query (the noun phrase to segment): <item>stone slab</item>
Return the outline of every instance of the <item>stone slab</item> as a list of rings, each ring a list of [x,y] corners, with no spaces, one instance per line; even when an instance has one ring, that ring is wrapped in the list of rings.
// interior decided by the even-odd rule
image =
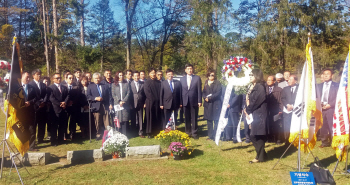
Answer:
[[[94,162],[99,161],[103,161],[105,156],[104,151],[101,149],[95,149],[93,150],[85,150],[71,151],[67,151],[67,160],[69,164],[78,164]]]
[[[16,164],[16,165],[20,165],[21,164],[20,162],[21,160],[23,164],[27,166],[48,165],[47,164],[49,163],[50,159],[51,158],[50,153],[26,153],[23,157],[19,154],[18,153],[16,158],[16,156],[13,157]]]
[[[158,158],[160,157],[160,153],[161,149],[160,150],[160,145],[154,145],[150,146],[145,146],[127,147],[126,150],[126,154],[125,154],[127,159],[132,158]]]

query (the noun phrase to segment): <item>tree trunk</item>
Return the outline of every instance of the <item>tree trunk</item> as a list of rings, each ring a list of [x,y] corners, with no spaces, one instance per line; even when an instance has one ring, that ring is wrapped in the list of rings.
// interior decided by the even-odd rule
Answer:
[[[105,39],[105,24],[104,20],[105,22],[105,18],[104,16],[105,16],[103,13],[103,18],[102,21],[103,19],[102,28],[102,50],[101,65],[101,73],[103,70],[104,57],[104,53]]]
[[[24,17],[24,21],[25,19],[24,26],[24,51],[25,55],[24,56],[25,60],[27,60],[27,11],[26,12],[25,10]],[[26,10],[27,10],[27,4],[27,0],[24,0],[25,5],[24,5]]]
[[[44,34],[45,46],[44,44],[45,50],[46,64],[47,72],[47,76],[50,76],[50,70],[49,72],[50,68],[48,54],[48,43],[46,25],[46,21],[45,6],[45,0],[42,0],[43,12],[43,20]]]
[[[53,17],[54,29],[53,27],[54,35],[54,40],[55,56],[56,72],[57,73],[59,72],[59,68],[58,55],[57,39],[58,35],[57,17],[57,11],[56,4],[56,0],[52,0],[53,6]]]
[[[18,36],[18,41],[19,45],[21,45],[22,37],[22,10],[21,10],[19,12],[19,21]],[[21,9],[23,8],[23,4],[22,0],[20,0],[19,4],[20,8]]]
[[[85,46],[84,33],[84,9],[83,7],[81,16],[80,32],[80,36],[81,46]],[[81,0],[81,5],[83,6],[84,4],[84,0]]]
[[[131,22],[129,16],[129,0],[126,0],[125,3],[125,13],[126,17],[127,31],[127,47],[126,56],[127,64],[127,68],[128,70],[130,66],[131,50]]]

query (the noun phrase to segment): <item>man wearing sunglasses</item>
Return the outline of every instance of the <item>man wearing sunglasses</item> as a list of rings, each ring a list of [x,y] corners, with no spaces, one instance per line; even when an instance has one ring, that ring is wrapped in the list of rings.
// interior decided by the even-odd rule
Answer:
[[[66,108],[69,98],[67,86],[61,85],[61,76],[58,72],[53,75],[53,80],[54,84],[50,85],[48,90],[49,92],[48,93],[49,99],[52,104],[53,108],[53,112],[51,114],[52,118],[51,133],[51,145],[56,146],[63,143],[64,142],[63,138],[64,134],[64,123],[67,123],[67,115]],[[58,136],[57,134],[58,131]]]

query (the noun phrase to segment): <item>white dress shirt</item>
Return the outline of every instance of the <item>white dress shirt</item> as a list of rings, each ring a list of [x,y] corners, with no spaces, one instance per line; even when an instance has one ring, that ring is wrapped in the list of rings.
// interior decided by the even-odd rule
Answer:
[[[170,88],[170,81],[173,89],[174,91],[174,84],[173,80],[169,81],[171,80],[168,80],[169,86]]]
[[[323,103],[328,103],[328,100],[330,87],[332,83],[332,81],[328,81],[330,82],[325,82],[323,83],[322,94],[321,101],[325,100],[323,99],[326,98],[327,101]],[[328,97],[325,97],[324,96],[326,91],[328,91]],[[326,83],[328,85],[326,88]]]
[[[192,75],[187,75],[187,81],[188,89],[190,89],[191,82],[192,78]]]
[[[34,81],[37,85],[39,89],[40,90],[41,90],[40,87],[40,83],[34,79]]]
[[[138,85],[139,82],[138,81],[133,81],[135,82],[135,86],[138,93],[139,90],[139,83]]]

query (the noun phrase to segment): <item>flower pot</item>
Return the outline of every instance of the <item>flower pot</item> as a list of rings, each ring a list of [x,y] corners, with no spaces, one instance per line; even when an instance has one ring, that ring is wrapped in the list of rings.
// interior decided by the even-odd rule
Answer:
[[[182,160],[182,156],[180,155],[173,155],[175,161],[176,160]]]
[[[120,156],[119,157],[119,152],[113,152],[112,157],[113,155],[113,159],[119,158]]]
[[[171,156],[174,156],[172,152],[171,151]]]

